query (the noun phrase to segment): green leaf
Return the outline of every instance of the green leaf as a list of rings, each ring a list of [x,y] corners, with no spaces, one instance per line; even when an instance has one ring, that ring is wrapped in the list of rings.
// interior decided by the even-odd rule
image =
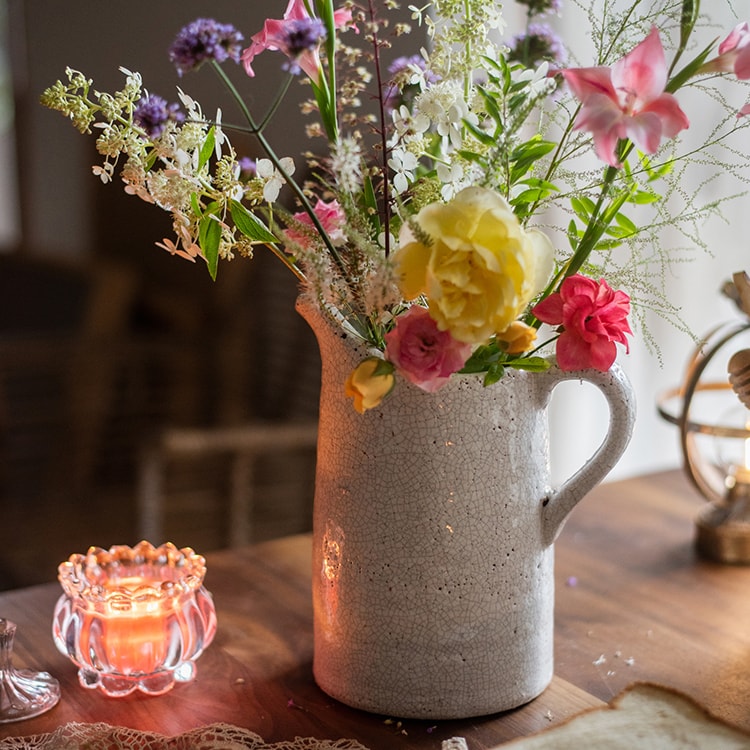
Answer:
[[[478,347],[472,354],[466,362],[461,370],[462,373],[475,373],[487,371],[490,365],[498,361],[501,356],[501,353],[495,341]]]
[[[530,177],[518,182],[529,186],[542,189],[550,191],[558,191],[559,193],[559,188],[551,182],[542,179],[540,178]]]
[[[598,251],[611,250],[621,246],[623,244],[621,239],[612,239],[610,240],[600,240],[593,246],[593,250]]]
[[[654,203],[659,201],[662,197],[658,194],[653,192],[636,190],[628,199],[628,202],[635,204],[641,205]]]
[[[571,205],[575,213],[584,223],[588,222],[595,208],[595,202],[586,196],[573,196],[571,199]]]
[[[505,362],[505,366],[516,369],[534,372],[543,372],[550,368],[551,364],[546,358],[537,356],[529,356]]]
[[[717,40],[714,40],[705,48],[690,62],[678,73],[669,80],[664,90],[669,93],[674,93],[682,87],[692,76],[696,74],[714,48]]]
[[[700,5],[700,0],[683,0],[681,9],[680,30],[680,41],[672,64],[670,68],[670,73],[678,60],[686,48],[694,27],[699,15]]]
[[[145,165],[145,171],[148,172],[152,169],[157,159],[157,153],[155,149],[151,149],[148,154]]]
[[[505,372],[505,368],[501,363],[497,362],[490,366],[484,378],[483,383],[485,387],[489,386],[499,381],[503,376]]]
[[[478,163],[484,164],[485,161],[483,155],[479,154],[475,152],[463,149],[459,149],[457,152],[462,158],[468,161]]]
[[[463,123],[469,132],[484,145],[492,147],[496,145],[496,138],[492,135],[486,132],[473,123],[463,119]]]
[[[275,244],[279,240],[268,229],[264,223],[254,214],[246,209],[245,206],[235,199],[230,202],[230,211],[234,224],[241,233],[253,241],[258,242]]]
[[[210,276],[215,282],[218,268],[218,252],[221,236],[221,226],[218,220],[211,214],[205,214],[202,218],[199,227],[199,243],[207,263]]]
[[[202,207],[200,204],[198,196],[196,192],[192,192],[190,196],[191,206],[193,213],[197,216],[203,216],[203,211]]]
[[[215,148],[215,128],[213,125],[208,132],[205,140],[200,150],[199,154],[198,171],[202,169],[209,160]]]
[[[627,229],[617,226],[610,226],[605,229],[605,234],[609,235],[609,236],[621,239],[632,236],[633,232],[631,230]]]
[[[574,252],[577,248],[581,237],[583,233],[579,230],[575,222],[572,218],[568,225],[566,233],[571,247]]]
[[[517,195],[510,201],[511,205],[529,204],[540,201],[549,196],[550,191],[538,188],[530,188],[523,191]]]
[[[389,361],[376,357],[372,357],[371,360],[376,362],[376,365],[372,373],[373,376],[384,376],[392,374],[395,369],[394,365]]]
[[[497,124],[498,124],[502,133],[502,124],[503,118],[494,95],[489,92],[481,86],[476,87],[484,101],[488,113]]]
[[[379,232],[381,227],[380,216],[378,209],[378,205],[377,196],[370,176],[368,174],[363,181],[363,192],[362,196],[364,205],[367,210],[366,213],[368,215],[370,224],[376,232]]]
[[[534,163],[556,148],[556,144],[548,141],[544,141],[539,138],[535,138],[516,148],[510,155],[510,162],[512,163],[511,180],[515,184],[529,169]]]
[[[638,231],[636,224],[624,214],[618,213],[615,217],[615,221],[622,229],[627,231],[630,234],[636,234]]]

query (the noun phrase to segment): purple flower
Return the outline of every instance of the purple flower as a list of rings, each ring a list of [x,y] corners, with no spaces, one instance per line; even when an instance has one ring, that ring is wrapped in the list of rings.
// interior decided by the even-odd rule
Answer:
[[[438,78],[433,72],[427,70],[425,59],[420,55],[416,54],[409,56],[399,56],[392,61],[388,68],[391,79],[385,93],[384,102],[386,109],[390,111],[399,107],[403,104],[410,104],[419,90],[417,86],[410,82],[414,69],[423,71],[425,80],[431,84],[436,83]]]
[[[219,63],[231,59],[238,63],[242,50],[243,35],[230,24],[221,24],[212,19],[201,18],[194,21],[180,31],[171,46],[169,52],[170,61],[174,63],[179,74],[197,69],[204,61],[213,60]]]
[[[303,71],[298,59],[306,53],[311,53],[317,51],[319,44],[326,38],[326,31],[322,20],[318,18],[302,18],[289,20],[283,30],[284,37],[281,46],[291,60],[282,67],[297,76]]]
[[[256,174],[257,165],[255,160],[243,155],[239,160],[239,164],[241,172],[244,176],[254,177]]]
[[[557,65],[561,65],[565,63],[567,56],[566,51],[560,38],[550,26],[544,23],[529,23],[526,32],[516,36],[509,42],[509,60],[518,61],[529,67],[535,67],[544,61],[552,62]]]
[[[179,104],[168,104],[166,100],[157,95],[147,95],[139,100],[133,112],[133,120],[144,129],[150,138],[154,139],[161,135],[167,122],[171,121],[179,123],[184,122],[184,116],[179,110]]]
[[[393,78],[415,66],[421,70],[425,70],[426,66],[424,59],[419,54],[408,56],[400,56],[394,59],[388,68],[388,71]]]

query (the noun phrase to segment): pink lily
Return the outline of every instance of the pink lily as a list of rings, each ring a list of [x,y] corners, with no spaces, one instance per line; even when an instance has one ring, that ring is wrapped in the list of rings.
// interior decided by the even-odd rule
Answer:
[[[294,58],[297,65],[315,82],[319,80],[321,65],[319,54],[319,45],[295,55],[290,50],[288,46],[289,32],[299,21],[307,21],[313,18],[308,12],[304,0],[290,0],[282,20],[267,19],[264,24],[263,30],[251,37],[251,45],[243,51],[241,58],[247,74],[251,77],[255,76],[252,66],[252,62],[257,55],[266,50],[281,51],[289,57]],[[341,9],[334,12],[334,21],[336,29],[345,28],[352,25],[352,15],[350,10]]]
[[[699,72],[703,73],[718,72],[734,72],[737,77],[742,80],[750,79],[750,26],[746,21],[737,25],[729,34],[719,46],[719,55],[702,66]]]
[[[576,119],[575,127],[592,133],[597,156],[603,161],[615,167],[621,167],[616,154],[618,140],[628,138],[644,153],[653,153],[659,148],[663,135],[671,138],[690,125],[673,94],[664,92],[669,75],[664,52],[658,31],[654,27],[649,35],[623,58],[611,67],[572,68],[561,71],[575,95],[583,105]]]

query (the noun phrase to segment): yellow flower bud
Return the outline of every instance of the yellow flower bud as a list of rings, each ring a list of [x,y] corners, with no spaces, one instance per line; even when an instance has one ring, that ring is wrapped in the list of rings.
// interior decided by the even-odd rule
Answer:
[[[519,320],[512,323],[505,331],[497,334],[497,338],[505,352],[509,354],[520,354],[530,350],[537,337],[537,330],[533,327]]]
[[[395,383],[394,368],[392,364],[382,359],[375,357],[370,357],[361,362],[352,372],[345,383],[345,390],[346,396],[354,399],[354,409],[361,414],[379,405],[386,396],[391,392]]]

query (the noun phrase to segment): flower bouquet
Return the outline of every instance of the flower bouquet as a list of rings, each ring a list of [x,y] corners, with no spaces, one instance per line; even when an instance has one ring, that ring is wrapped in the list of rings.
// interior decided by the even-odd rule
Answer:
[[[565,64],[563,46],[540,18],[561,13],[560,0],[517,0],[527,11],[526,30],[509,39],[499,5],[478,0],[425,0],[423,7],[410,6],[411,25],[393,21],[396,0],[345,2],[338,9],[332,0],[290,0],[281,18],[268,19],[247,43],[235,26],[199,18],[178,33],[168,53],[181,76],[204,66],[212,69],[229,94],[240,122],[231,124],[220,111],[210,118],[187,92],[178,89],[179,105],[146,90],[140,74],[122,68],[126,85],[112,94],[96,91],[92,80],[74,69],[43,93],[42,103],[68,116],[80,132],[94,132],[102,161],[93,171],[106,183],[119,171],[127,192],[172,213],[175,237],[156,243],[174,255],[204,263],[214,279],[221,263],[267,248],[297,277],[306,295],[369,349],[343,385],[359,413],[378,406],[396,384],[395,372],[429,392],[439,390],[455,372],[482,373],[488,386],[510,368],[538,371],[550,367],[544,350],[553,348],[561,370],[610,369],[620,345],[627,349],[632,301],[651,308],[659,294],[653,279],[664,268],[664,252],[652,250],[660,227],[696,218],[716,207],[695,204],[670,215],[670,199],[690,163],[711,164],[716,172],[738,170],[741,163],[730,143],[750,105],[721,99],[728,108],[706,147],[682,154],[676,138],[690,125],[679,99],[680,90],[695,86],[711,97],[717,76],[750,80],[750,26],[742,22],[722,39],[692,40],[703,27],[698,0],[634,2],[619,16],[606,7],[590,14],[596,55],[589,68]],[[275,111],[295,78],[308,84],[311,98],[302,106],[311,147],[301,163],[271,139]],[[287,78],[267,112],[252,112],[240,90],[261,84],[252,69],[256,56],[276,52]],[[413,55],[385,62],[392,38],[410,33],[418,38]],[[253,136],[260,158],[237,152],[229,139],[236,132]],[[593,168],[587,159],[591,151],[602,166]],[[711,146],[730,157],[722,162]]]

